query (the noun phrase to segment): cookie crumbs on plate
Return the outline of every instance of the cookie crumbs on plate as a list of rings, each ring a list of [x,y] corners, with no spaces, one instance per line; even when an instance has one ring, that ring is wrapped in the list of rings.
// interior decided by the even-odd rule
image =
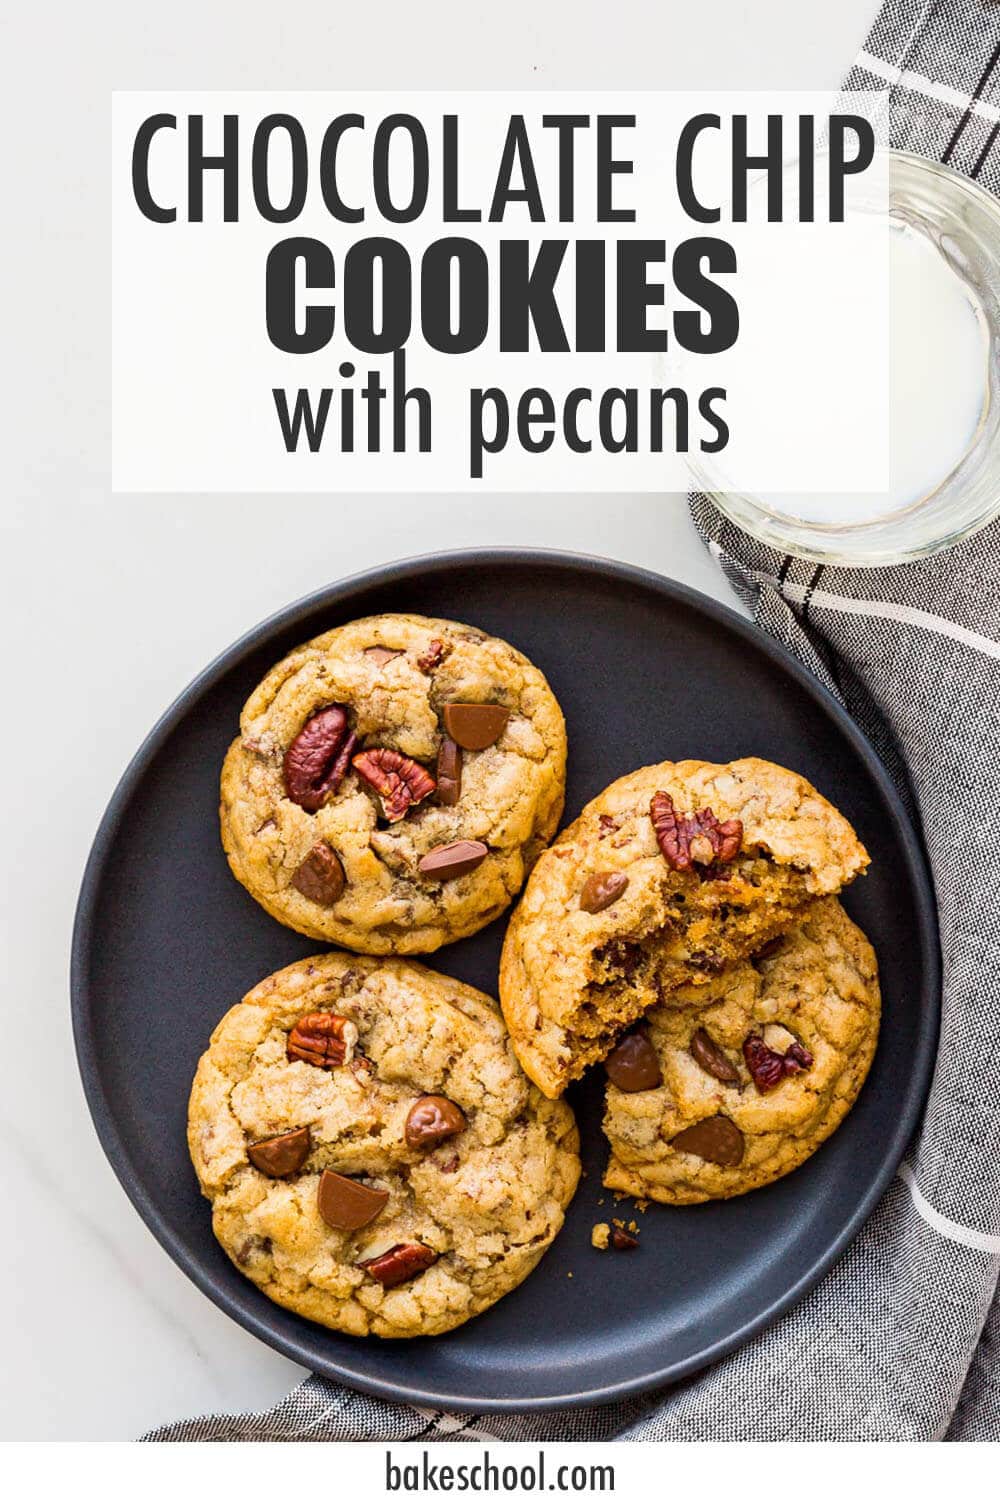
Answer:
[[[611,1228],[607,1223],[601,1222],[593,1225],[591,1236],[591,1243],[594,1248],[603,1251],[608,1250],[611,1237]]]

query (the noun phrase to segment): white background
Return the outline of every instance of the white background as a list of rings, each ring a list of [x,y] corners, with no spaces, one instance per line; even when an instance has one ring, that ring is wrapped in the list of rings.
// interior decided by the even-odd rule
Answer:
[[[349,497],[141,496],[109,494],[109,92],[115,88],[834,88],[864,38],[876,0],[803,7],[799,0],[508,1],[501,7],[431,0],[358,4],[183,0],[152,8],[131,0],[37,1],[3,8],[0,37],[7,118],[3,172],[4,358],[0,405],[5,629],[3,771],[4,923],[11,935],[2,1031],[5,1055],[0,1094],[0,1279],[4,1300],[0,1436],[7,1438],[127,1438],[174,1416],[267,1404],[293,1386],[301,1372],[232,1324],[185,1279],[147,1233],[104,1162],[85,1109],[70,1041],[67,984],[69,932],[82,865],[102,810],[126,761],[156,717],[206,661],[262,616],[345,573],[429,548],[513,544],[565,547],[639,561],[724,599],[728,589],[691,532],[681,499],[618,495],[402,499],[352,504]]]

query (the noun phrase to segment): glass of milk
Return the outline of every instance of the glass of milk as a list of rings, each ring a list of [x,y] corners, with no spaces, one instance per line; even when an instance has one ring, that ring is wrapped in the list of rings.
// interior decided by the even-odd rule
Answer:
[[[892,152],[889,225],[890,256],[890,486],[882,493],[744,494],[718,488],[701,475],[716,504],[740,526],[777,549],[813,559],[861,567],[897,563],[945,548],[980,528],[1000,512],[1000,202],[953,170],[908,153]]]

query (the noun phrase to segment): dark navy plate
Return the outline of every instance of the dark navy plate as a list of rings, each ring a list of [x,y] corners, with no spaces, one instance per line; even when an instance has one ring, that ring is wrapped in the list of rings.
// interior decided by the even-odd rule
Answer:
[[[802,1297],[852,1241],[888,1184],[923,1108],[938,1026],[939,968],[934,907],[920,847],[882,765],[847,714],[772,641],[732,612],[666,579],[610,561],[538,552],[456,553],[398,563],[332,586],[260,625],[209,666],[156,725],[122,778],[99,829],[84,878],[73,941],[72,998],[77,1050],[87,1097],[102,1144],[130,1198],[162,1245],[203,1291],[253,1334],[308,1368],[381,1396],[468,1410],[543,1408],[603,1401],[681,1378],[736,1348]],[[652,1206],[642,1220],[641,1249],[627,1256],[592,1250],[590,1228],[613,1210],[602,1198],[601,1078],[593,1075],[571,1091],[583,1136],[584,1177],[560,1237],[527,1282],[486,1313],[445,1337],[386,1343],[337,1335],[276,1307],[234,1269],[214,1240],[184,1144],[187,1098],[195,1064],[220,1016],[263,976],[317,949],[268,917],[229,875],[217,829],[218,773],[245,698],[270,666],[295,644],[351,618],[386,611],[416,612],[471,622],[513,642],[545,672],[565,711],[570,745],[567,820],[613,778],[663,759],[764,756],[801,772],[848,815],[872,855],[872,871],[848,893],[845,905],[873,940],[880,960],[884,1000],[882,1036],[871,1076],[846,1123],[803,1168],[768,1188],[732,1201],[679,1209]],[[476,936],[429,957],[434,967],[494,994],[505,918]]]

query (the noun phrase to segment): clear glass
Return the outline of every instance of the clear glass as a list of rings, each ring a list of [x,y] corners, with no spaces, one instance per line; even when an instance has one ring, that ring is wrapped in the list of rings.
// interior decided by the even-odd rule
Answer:
[[[983,415],[973,442],[959,463],[934,490],[912,505],[871,521],[836,524],[809,522],[775,511],[750,494],[716,491],[707,472],[695,468],[695,479],[724,513],[745,530],[778,550],[818,561],[858,567],[884,566],[922,556],[950,546],[981,528],[1000,513],[1000,202],[973,182],[946,167],[909,153],[892,151],[890,166],[890,212],[932,238],[955,272],[965,281],[982,308],[988,331],[988,390]]]

